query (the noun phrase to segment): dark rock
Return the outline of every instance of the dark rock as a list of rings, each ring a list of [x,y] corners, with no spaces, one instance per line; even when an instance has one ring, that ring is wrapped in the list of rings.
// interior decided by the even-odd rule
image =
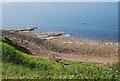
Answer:
[[[63,64],[66,65],[70,65],[68,64]]]

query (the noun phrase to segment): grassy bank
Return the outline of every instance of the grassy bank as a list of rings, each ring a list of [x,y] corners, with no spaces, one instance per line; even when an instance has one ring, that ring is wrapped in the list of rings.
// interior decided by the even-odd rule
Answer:
[[[98,66],[98,63],[88,62],[83,62],[67,61],[59,59],[49,59],[35,56],[29,55],[20,51],[16,50],[16,48],[6,43],[2,42],[0,42],[0,46],[2,46],[2,58],[3,62],[2,67],[3,65],[2,72],[2,78],[5,79],[119,79],[119,73],[117,68],[118,66],[118,64],[108,65],[102,66]],[[15,41],[11,39],[10,39],[12,43],[15,43]],[[2,40],[5,40],[3,37]]]

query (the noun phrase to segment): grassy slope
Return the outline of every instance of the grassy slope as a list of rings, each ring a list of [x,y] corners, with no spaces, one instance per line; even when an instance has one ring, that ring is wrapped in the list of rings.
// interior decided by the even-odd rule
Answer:
[[[96,66],[96,63],[88,63],[78,62],[70,61],[56,62],[56,59],[50,59],[42,58],[30,55],[28,55],[17,50],[13,47],[5,43],[0,42],[0,46],[2,46],[2,58],[3,62],[2,77],[4,79],[23,79],[40,79],[44,78],[43,79],[47,78],[52,79],[118,79],[118,75],[119,75],[118,71],[116,69],[116,64],[112,65],[102,66]]]

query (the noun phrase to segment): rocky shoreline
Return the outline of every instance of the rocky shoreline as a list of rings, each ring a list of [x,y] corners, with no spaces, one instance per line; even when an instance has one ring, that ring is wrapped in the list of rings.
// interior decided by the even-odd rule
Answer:
[[[68,60],[79,61],[92,62],[105,63],[113,63],[118,62],[118,43],[109,43],[93,41],[81,39],[71,37],[59,36],[46,36],[46,34],[37,33],[33,32],[14,32],[2,31],[2,35],[8,37],[10,37],[16,40],[18,44],[28,49],[33,55],[48,58],[61,59]]]

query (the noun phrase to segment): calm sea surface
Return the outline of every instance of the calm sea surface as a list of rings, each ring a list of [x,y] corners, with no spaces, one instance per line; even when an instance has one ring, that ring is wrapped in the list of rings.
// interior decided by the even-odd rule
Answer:
[[[116,2],[33,2],[35,3],[31,2],[21,2],[17,3],[16,2],[12,3],[3,3],[2,6],[3,12],[2,10],[3,17],[2,21],[3,29],[10,29],[23,28],[27,28],[36,26],[39,28],[35,31],[38,32],[65,32],[63,33],[68,34],[71,36],[79,38],[90,39],[106,41],[111,41],[116,42],[118,38],[118,3]]]

